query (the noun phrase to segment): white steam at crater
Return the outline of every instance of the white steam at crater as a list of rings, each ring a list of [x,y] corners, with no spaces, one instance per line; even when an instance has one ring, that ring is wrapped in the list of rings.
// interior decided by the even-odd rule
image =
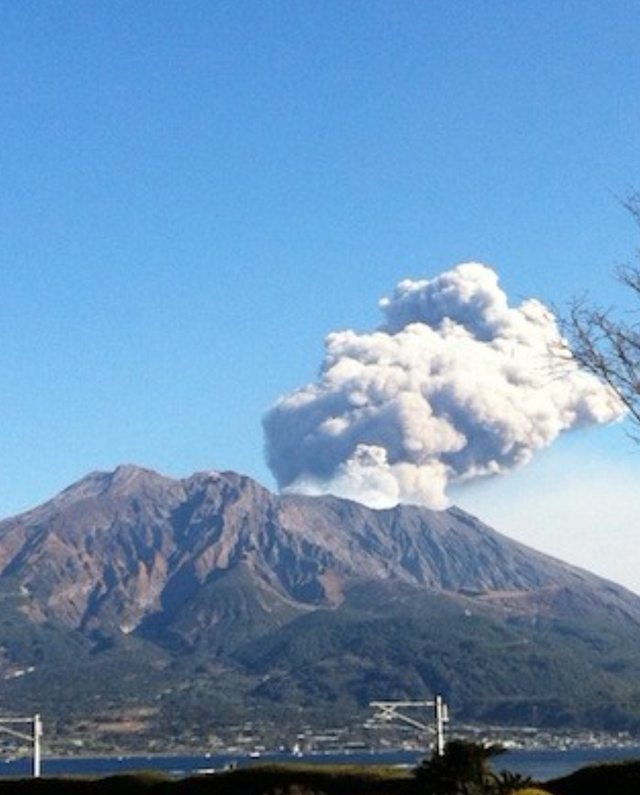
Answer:
[[[369,335],[346,331],[329,334],[319,379],[280,399],[264,416],[267,460],[282,491],[312,494],[331,493],[379,508],[393,506],[399,502],[425,504],[435,508],[446,507],[446,486],[482,476],[501,473],[528,462],[536,451],[552,443],[563,430],[614,421],[623,415],[623,409],[609,389],[568,359],[561,364],[552,352],[563,342],[553,314],[536,299],[511,308],[493,270],[478,263],[466,263],[429,280],[400,282],[392,296],[379,302],[386,322]]]

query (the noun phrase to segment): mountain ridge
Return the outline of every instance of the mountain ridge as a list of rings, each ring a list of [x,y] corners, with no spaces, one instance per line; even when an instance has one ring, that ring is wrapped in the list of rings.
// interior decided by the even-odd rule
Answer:
[[[148,469],[127,465],[108,473],[92,473],[26,514],[0,522],[0,576],[17,571],[28,572],[37,566],[39,579],[51,575],[48,602],[40,608],[53,617],[61,604],[68,606],[62,621],[90,623],[95,611],[119,591],[125,630],[132,631],[152,607],[161,608],[161,595],[173,580],[177,581],[164,598],[170,602],[182,588],[187,591],[213,574],[247,561],[259,579],[283,596],[299,602],[339,604],[349,583],[361,579],[390,579],[445,591],[500,595],[495,603],[542,588],[586,584],[621,595],[623,588],[508,539],[457,507],[439,512],[411,505],[378,511],[334,497],[275,496],[251,479],[231,472],[201,472],[181,480],[168,478]],[[35,570],[25,586],[34,593]],[[631,614],[640,621],[640,598]],[[71,582],[65,576],[65,570],[74,571]]]
[[[533,708],[547,722],[559,721],[556,704],[563,704],[564,721],[596,725],[587,703],[607,691],[616,702],[621,725],[640,723],[640,598],[616,584],[509,539],[457,507],[439,512],[413,505],[377,510],[334,497],[276,496],[247,476],[231,472],[201,472],[179,480],[127,464],[111,472],[92,472],[34,510],[0,521],[0,596],[7,612],[0,626],[0,674],[7,682],[0,706],[15,707],[18,699],[34,699],[20,679],[11,680],[11,670],[33,668],[41,685],[83,666],[99,679],[95,696],[115,705],[140,698],[159,732],[164,722],[204,720],[205,708],[223,699],[228,714],[240,714],[248,705],[266,716],[295,708],[356,713],[380,696],[422,697],[439,689],[469,718],[524,719]],[[67,696],[56,685],[55,709],[72,713],[89,708],[89,696],[71,679]],[[117,670],[123,684],[101,682],[105,668]]]

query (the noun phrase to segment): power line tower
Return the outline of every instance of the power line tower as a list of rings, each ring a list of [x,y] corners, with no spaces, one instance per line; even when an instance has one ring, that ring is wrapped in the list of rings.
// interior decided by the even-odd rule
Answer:
[[[6,718],[0,717],[0,732],[8,734],[19,739],[28,741],[32,746],[32,774],[34,778],[39,778],[41,774],[41,743],[43,732],[43,726],[40,714],[34,716],[25,718]],[[10,726],[17,725],[28,725],[31,724],[31,732],[27,733],[18,729],[10,728]]]
[[[381,726],[396,723],[403,723],[424,732],[435,731],[435,751],[438,756],[444,755],[445,737],[445,726],[449,723],[448,706],[439,694],[434,700],[424,701],[380,701],[370,702],[370,707],[376,710],[371,720],[371,725]],[[432,723],[428,724],[405,713],[408,709],[433,709],[433,716]]]

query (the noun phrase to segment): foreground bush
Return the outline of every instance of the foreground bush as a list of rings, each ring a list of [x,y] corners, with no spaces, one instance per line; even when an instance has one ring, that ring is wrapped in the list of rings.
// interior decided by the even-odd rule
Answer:
[[[76,778],[50,778],[14,780],[0,778],[0,795],[391,795],[416,795],[415,780],[409,771],[387,766],[325,765],[284,764],[252,766],[213,774],[194,776],[182,779],[171,779],[162,773],[150,772],[112,776],[100,779]]]
[[[429,759],[422,762],[415,772],[420,791],[426,795],[510,795],[521,790],[530,784],[530,778],[506,771],[496,774],[491,770],[490,760],[504,750],[499,746],[488,746],[470,741],[452,740],[446,744],[443,755],[439,756],[435,754]]]
[[[550,781],[545,783],[545,787],[554,795],[640,795],[640,761],[634,761],[608,763],[590,766],[577,771],[567,776]]]

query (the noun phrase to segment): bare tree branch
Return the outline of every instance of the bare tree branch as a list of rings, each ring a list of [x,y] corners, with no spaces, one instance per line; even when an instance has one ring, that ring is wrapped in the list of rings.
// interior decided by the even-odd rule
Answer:
[[[610,387],[627,409],[636,431],[631,436],[640,443],[640,265],[635,264],[619,268],[616,273],[618,281],[630,290],[638,304],[630,312],[622,313],[589,304],[585,298],[576,299],[569,307],[568,315],[560,322],[567,341],[567,346],[561,353],[567,358],[573,359],[577,364],[598,377]],[[640,193],[635,193],[622,203],[640,227]]]

